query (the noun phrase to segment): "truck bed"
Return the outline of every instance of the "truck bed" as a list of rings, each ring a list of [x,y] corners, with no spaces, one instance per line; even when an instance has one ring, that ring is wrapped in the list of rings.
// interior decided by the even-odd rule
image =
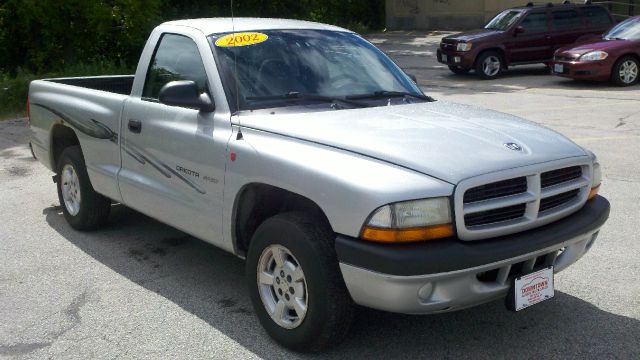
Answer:
[[[130,95],[133,85],[134,79],[134,75],[119,75],[115,76],[107,76],[85,77],[57,78],[44,80],[47,81],[69,85],[103,91],[115,93],[123,95]]]

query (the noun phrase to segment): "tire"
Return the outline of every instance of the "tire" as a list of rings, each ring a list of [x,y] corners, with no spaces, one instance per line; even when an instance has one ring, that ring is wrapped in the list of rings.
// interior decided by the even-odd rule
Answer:
[[[468,74],[470,70],[470,69],[463,68],[456,66],[448,66],[449,70],[454,73],[460,75]]]
[[[317,219],[298,212],[291,212],[277,215],[268,219],[259,226],[251,241],[246,263],[246,272],[250,295],[257,316],[268,334],[277,342],[283,346],[296,351],[305,352],[317,352],[338,344],[345,339],[353,319],[354,305],[343,281],[334,247],[334,235],[330,228]],[[298,301],[306,306],[304,311],[295,310],[296,306],[282,306],[285,316],[276,317],[279,301],[291,303]],[[280,261],[284,266],[278,267],[275,253],[282,255],[286,261]],[[260,280],[263,272],[272,274],[271,281]],[[296,274],[303,273],[302,280],[296,281]],[[276,323],[275,318],[284,319]],[[278,290],[284,290],[279,297]],[[287,270],[281,273],[278,269]],[[299,268],[301,272],[294,271]]]
[[[487,51],[480,54],[476,61],[475,70],[479,77],[486,80],[494,79],[501,75],[502,71],[504,67],[504,61],[499,53],[495,51]]]
[[[614,84],[618,86],[630,86],[638,83],[640,79],[640,61],[636,58],[632,56],[624,56],[617,61],[613,67],[612,72],[611,79]]]
[[[75,230],[88,231],[97,229],[107,221],[111,206],[111,200],[95,192],[90,182],[81,150],[80,146],[72,146],[63,150],[57,165],[57,187],[58,195],[65,219]]]

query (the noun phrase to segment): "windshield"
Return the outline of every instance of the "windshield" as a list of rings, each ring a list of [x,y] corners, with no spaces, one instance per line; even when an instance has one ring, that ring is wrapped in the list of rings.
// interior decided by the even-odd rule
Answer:
[[[613,39],[636,40],[640,40],[640,18],[631,18],[617,25],[610,30],[604,37],[604,38],[608,40]]]
[[[485,27],[487,29],[499,30],[503,31],[508,29],[512,25],[513,25],[520,16],[521,12],[512,10],[508,10],[499,14],[492,19]]]
[[[217,34],[211,36],[212,46],[222,80],[231,108],[238,111],[317,103],[323,100],[341,100],[341,104],[350,105],[344,100],[351,96],[387,92],[398,92],[423,96],[422,92],[408,76],[384,54],[374,46],[354,33],[318,30],[276,30],[236,34]],[[372,96],[365,106],[380,106],[383,101]]]

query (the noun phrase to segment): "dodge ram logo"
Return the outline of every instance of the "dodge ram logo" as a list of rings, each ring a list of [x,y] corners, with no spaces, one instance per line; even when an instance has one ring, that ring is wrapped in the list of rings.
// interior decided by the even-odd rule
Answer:
[[[522,151],[522,147],[519,145],[515,143],[510,142],[508,143],[504,143],[504,146],[508,149],[515,151]]]

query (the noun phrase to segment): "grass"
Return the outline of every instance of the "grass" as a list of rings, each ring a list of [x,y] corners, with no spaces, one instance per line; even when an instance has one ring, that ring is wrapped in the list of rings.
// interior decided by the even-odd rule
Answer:
[[[130,74],[134,72],[132,68],[121,64],[106,62],[89,64],[79,64],[68,67],[59,71],[55,71],[36,74],[24,71],[20,69],[12,76],[6,73],[0,72],[0,120],[4,120],[18,118],[26,116],[26,105],[29,83],[37,79],[59,77],[92,76],[105,75]]]

